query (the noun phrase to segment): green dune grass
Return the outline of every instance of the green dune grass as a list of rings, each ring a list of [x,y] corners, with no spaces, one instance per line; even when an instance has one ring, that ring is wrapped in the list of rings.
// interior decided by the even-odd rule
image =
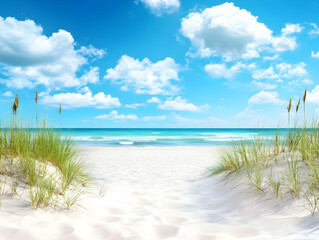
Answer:
[[[17,112],[19,105],[18,95],[16,97],[13,106],[13,120],[11,124],[8,128],[0,128],[0,176],[2,181],[0,184],[0,200],[3,200],[10,192],[14,195],[19,195],[18,188],[29,189],[29,197],[33,208],[37,209],[40,207],[59,207],[63,206],[69,209],[76,204],[82,194],[87,192],[88,188],[94,185],[94,179],[91,174],[87,165],[80,157],[79,150],[70,137],[62,137],[59,131],[56,131],[52,128],[48,127],[45,120],[39,127],[37,115],[36,118],[36,127],[26,126],[21,122],[17,122]],[[37,105],[37,91],[35,101]],[[61,114],[61,105],[58,113]]]
[[[226,176],[230,174],[236,174],[240,177],[245,177],[249,185],[260,192],[273,193],[275,197],[281,198],[290,196],[294,196],[305,201],[307,209],[313,214],[318,210],[319,194],[319,122],[314,121],[309,127],[304,126],[290,128],[285,136],[280,136],[278,132],[271,138],[256,138],[250,141],[233,143],[231,147],[226,149],[221,152],[219,163],[210,169],[211,176],[224,173]],[[288,112],[288,125],[290,121],[290,114],[292,103],[290,99],[287,110]],[[304,110],[305,108],[306,90],[303,97]],[[298,113],[300,102],[299,100],[296,107],[296,113]]]

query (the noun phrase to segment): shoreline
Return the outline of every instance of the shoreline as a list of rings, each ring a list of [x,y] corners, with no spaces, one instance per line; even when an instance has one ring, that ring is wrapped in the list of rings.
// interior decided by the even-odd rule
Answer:
[[[218,161],[218,153],[221,148],[217,146],[185,147],[138,147],[134,148],[90,147],[79,146],[84,158],[92,167],[93,172],[100,186],[104,186],[106,190],[104,195],[100,197],[91,196],[80,201],[81,206],[75,211],[70,213],[45,209],[34,211],[26,205],[8,198],[0,211],[6,212],[0,218],[0,240],[19,239],[39,240],[46,236],[56,240],[68,239],[77,240],[83,239],[112,240],[158,240],[165,239],[176,240],[251,239],[301,239],[306,235],[310,239],[316,239],[318,233],[316,227],[318,216],[311,217],[295,198],[281,201],[268,199],[259,193],[249,190],[248,186],[231,175],[224,183],[224,176],[217,176],[207,177],[208,168]]]

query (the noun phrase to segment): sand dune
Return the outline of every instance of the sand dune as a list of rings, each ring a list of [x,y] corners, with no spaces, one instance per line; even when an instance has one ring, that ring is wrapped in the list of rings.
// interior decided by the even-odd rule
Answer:
[[[33,211],[27,200],[8,199],[4,200],[1,210],[0,223],[0,240],[5,239],[68,239],[139,240],[176,239],[185,240],[242,239],[319,239],[318,216],[312,217],[302,202],[295,199],[278,200],[250,190],[248,186],[238,181],[237,177],[229,177],[226,181],[222,181],[222,176],[207,177],[207,168],[217,161],[219,147],[193,147],[97,148],[92,148],[83,149],[84,157],[91,163],[99,183],[107,187],[106,193],[102,198],[92,197],[82,200],[79,208],[74,212],[42,210]]]

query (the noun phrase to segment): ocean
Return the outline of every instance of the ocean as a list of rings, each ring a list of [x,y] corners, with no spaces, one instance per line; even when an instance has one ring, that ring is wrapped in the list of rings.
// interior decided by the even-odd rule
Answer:
[[[107,146],[111,147],[120,146],[134,147],[141,146],[199,146],[222,145],[229,145],[233,142],[240,141],[248,141],[258,137],[262,137],[273,138],[278,129],[254,129],[235,129],[227,128],[223,129],[201,128],[121,128],[116,129],[112,128],[72,128],[70,129],[61,129],[63,137],[69,136],[78,144],[86,146]],[[284,135],[287,131],[287,129],[279,129],[279,134]]]

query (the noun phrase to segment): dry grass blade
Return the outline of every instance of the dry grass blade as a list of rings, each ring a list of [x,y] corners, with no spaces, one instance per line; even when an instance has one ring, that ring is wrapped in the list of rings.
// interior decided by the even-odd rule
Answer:
[[[304,94],[303,98],[304,112],[304,123],[306,119],[305,118],[305,105],[307,93],[307,89],[306,88]]]
[[[60,116],[61,114],[62,108],[60,103],[59,112]]]
[[[307,90],[306,88],[304,94],[303,98],[303,102],[304,104],[306,100]]]
[[[16,102],[14,102],[12,107],[13,113],[14,114],[16,114],[17,108]]]
[[[287,106],[288,113],[290,113],[292,105],[291,99],[290,97],[288,108]]]
[[[36,88],[35,101],[36,105],[38,102],[38,92]]]
[[[299,99],[299,100],[296,107],[296,114],[298,112],[300,104],[300,100],[302,99]]]
[[[19,106],[19,101],[18,94],[16,94],[15,99],[16,108],[20,107]]]
[[[290,122],[290,113],[292,105],[292,102],[290,97],[288,108],[287,106],[288,116],[288,126]]]

